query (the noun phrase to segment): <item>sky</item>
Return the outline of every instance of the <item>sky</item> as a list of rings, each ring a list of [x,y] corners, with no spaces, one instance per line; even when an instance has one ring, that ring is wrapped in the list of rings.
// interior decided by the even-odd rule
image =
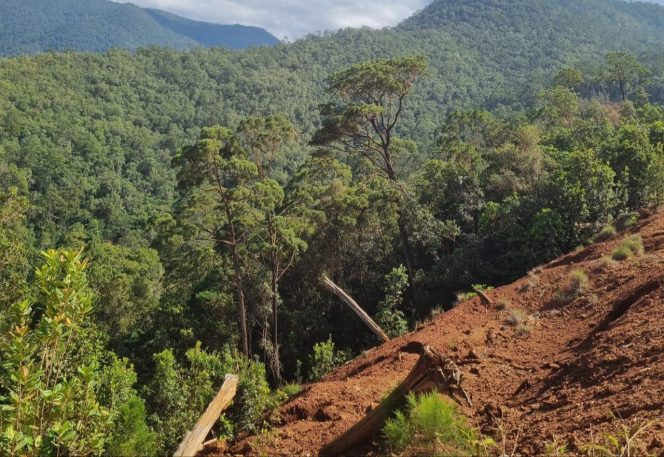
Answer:
[[[307,34],[348,27],[368,26],[374,28],[394,25],[428,4],[432,0],[129,0],[140,6],[160,9],[192,19],[228,24],[237,23],[263,27],[280,39],[286,37],[290,39],[299,38]],[[128,0],[113,0],[125,4]]]

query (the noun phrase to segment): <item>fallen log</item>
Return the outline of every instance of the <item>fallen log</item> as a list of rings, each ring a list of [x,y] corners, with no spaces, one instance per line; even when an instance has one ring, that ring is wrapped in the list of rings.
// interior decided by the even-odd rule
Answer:
[[[403,401],[406,395],[410,393],[423,393],[431,391],[436,391],[449,394],[453,399],[456,393],[464,398],[468,404],[472,406],[470,398],[462,386],[462,378],[460,370],[452,360],[444,356],[431,347],[416,343],[411,343],[401,349],[401,351],[420,354],[419,360],[403,382],[377,407],[356,424],[324,447],[321,451],[321,455],[332,457],[333,456],[346,455],[351,450],[371,439],[375,432],[382,427],[389,416]]]
[[[223,411],[230,405],[237,391],[238,379],[237,375],[227,375],[222,386],[217,394],[191,431],[189,431],[172,457],[193,457],[200,451],[206,438]]]
[[[485,306],[489,307],[493,307],[494,305],[493,301],[488,297],[484,291],[476,287],[472,287],[479,296],[481,301]]]
[[[326,289],[336,295],[344,301],[360,318],[383,342],[387,342],[391,340],[387,335],[357,303],[354,299],[332,281],[324,275],[323,278],[323,283]]]

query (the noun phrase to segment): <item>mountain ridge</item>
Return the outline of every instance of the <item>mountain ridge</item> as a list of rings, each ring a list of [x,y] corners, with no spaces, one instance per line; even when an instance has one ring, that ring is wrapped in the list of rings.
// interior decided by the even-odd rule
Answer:
[[[265,45],[276,45],[279,40],[264,29],[239,25],[222,25],[191,20],[158,10],[143,9],[131,3],[117,3],[106,0],[56,0],[48,3],[38,0],[4,0],[0,5],[0,56],[34,54],[46,51],[68,51],[101,52],[114,48],[125,48],[130,50],[153,45],[177,49],[187,49],[199,46],[211,47],[220,46],[234,49]]]

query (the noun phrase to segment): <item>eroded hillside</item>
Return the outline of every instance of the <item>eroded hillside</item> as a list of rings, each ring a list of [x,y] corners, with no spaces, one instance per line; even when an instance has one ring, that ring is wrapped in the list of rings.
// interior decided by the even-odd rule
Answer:
[[[381,399],[400,383],[415,363],[417,356],[399,351],[408,342],[419,342],[433,347],[453,359],[462,368],[464,386],[473,400],[473,407],[460,403],[461,409],[482,432],[488,435],[504,434],[509,452],[517,448],[516,455],[541,455],[548,441],[567,442],[572,452],[577,452],[594,437],[619,432],[623,426],[634,427],[650,424],[638,437],[638,447],[654,455],[664,455],[664,269],[664,211],[660,210],[633,229],[619,234],[613,239],[570,254],[533,271],[529,276],[507,286],[487,292],[495,305],[486,306],[474,298],[439,316],[414,332],[368,352],[330,374],[321,382],[310,385],[278,411],[278,426],[269,434],[240,441],[225,451],[232,455],[316,455],[325,444],[345,431],[378,405]],[[609,260],[625,238],[636,234],[642,236],[645,253],[620,262]],[[570,273],[584,271],[589,283],[580,289],[577,297],[560,298],[569,287]],[[368,442],[367,447],[357,451],[362,455],[380,452]],[[215,454],[227,455],[219,448]]]

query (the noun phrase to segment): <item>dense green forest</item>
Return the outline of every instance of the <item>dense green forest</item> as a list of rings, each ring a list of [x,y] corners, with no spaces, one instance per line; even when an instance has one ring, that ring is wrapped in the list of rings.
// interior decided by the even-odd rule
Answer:
[[[229,371],[241,374],[239,398],[217,426],[220,437],[263,430],[269,411],[298,389],[295,384],[320,378],[330,368],[376,344],[375,338],[320,285],[324,274],[345,287],[392,337],[451,307],[474,285],[500,285],[526,274],[529,269],[588,242],[604,227],[632,225],[643,208],[658,206],[664,199],[664,66],[664,7],[607,0],[478,2],[439,1],[390,31],[348,30],[263,49],[178,51],[154,48],[98,54],[54,53],[0,60],[0,448],[2,455],[168,455],[202,412]]]
[[[232,49],[239,49],[255,46],[273,46],[279,40],[265,30],[257,27],[237,25],[224,25],[194,21],[155,9],[144,9],[129,3],[122,4],[106,0],[3,0],[0,4],[0,56],[31,54],[47,51],[106,51],[113,48],[136,49],[142,46],[155,45],[180,49],[199,47],[221,46]]]

